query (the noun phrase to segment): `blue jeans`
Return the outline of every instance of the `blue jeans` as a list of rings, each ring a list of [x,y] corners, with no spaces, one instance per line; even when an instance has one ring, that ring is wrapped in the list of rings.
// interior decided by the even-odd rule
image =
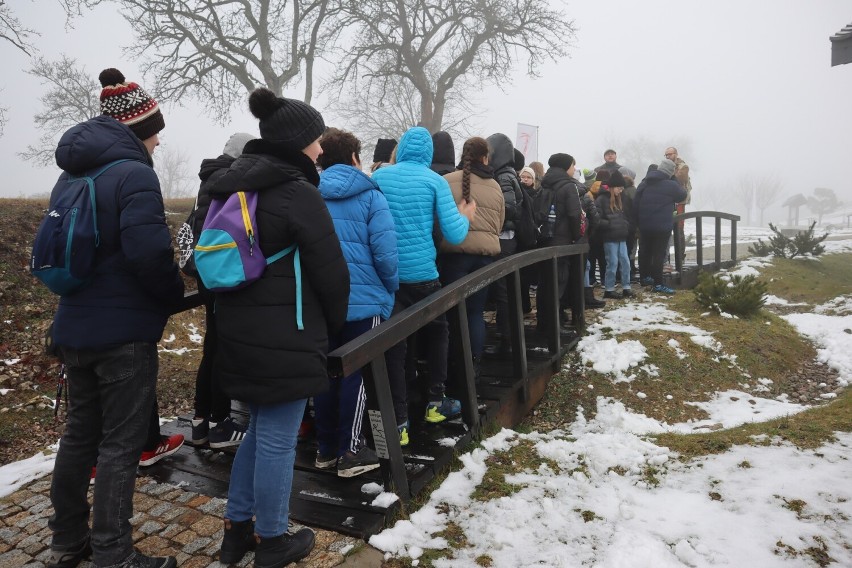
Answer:
[[[62,356],[66,365],[69,397],[66,424],[55,463],[50,497],[55,511],[48,524],[53,534],[51,547],[57,550],[72,549],[87,537],[90,508],[87,498],[91,468],[97,463],[91,536],[94,565],[102,567],[113,566],[122,562],[133,552],[130,519],[133,515],[133,497],[139,458],[146,440],[154,402],[158,365],[157,344],[145,342],[135,342],[99,351],[62,348]]]
[[[307,399],[264,405],[250,404],[250,420],[246,435],[237,452],[232,466],[225,518],[238,522],[249,520],[255,515],[255,533],[264,538],[278,537],[288,531],[289,501],[292,485],[298,430],[302,420]]]
[[[342,379],[330,378],[330,387],[328,391],[314,396],[315,422],[317,433],[317,440],[320,452],[324,456],[343,456],[347,450],[357,454],[363,443],[362,431],[364,414],[366,407],[366,396],[361,369]],[[381,323],[380,315],[369,319],[348,321],[338,335],[329,338],[329,352],[360,336]]]
[[[445,286],[474,272],[479,269],[489,265],[494,261],[495,257],[489,256],[460,253],[446,253],[439,257],[440,276],[441,282]],[[483,314],[488,294],[487,287],[466,298],[466,305],[472,357],[480,357],[484,348],[485,330],[485,323]]]
[[[605,291],[614,291],[615,287],[616,273],[620,268],[622,290],[630,290],[630,268],[629,257],[627,251],[626,241],[619,241],[617,242],[603,242],[606,260],[605,287]]]

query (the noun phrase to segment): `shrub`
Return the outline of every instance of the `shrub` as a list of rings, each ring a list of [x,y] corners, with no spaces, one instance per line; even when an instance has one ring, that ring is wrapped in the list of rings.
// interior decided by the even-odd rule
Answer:
[[[814,228],[817,222],[813,222],[806,231],[800,231],[792,238],[785,236],[770,222],[769,227],[774,233],[765,244],[760,238],[756,243],[749,247],[749,252],[757,256],[766,256],[770,254],[786,258],[792,258],[796,256],[808,254],[815,256],[822,254],[826,248],[820,244],[827,238],[828,232],[817,238],[814,234]]]
[[[737,275],[730,277],[723,275],[712,275],[708,273],[700,273],[698,285],[693,291],[697,302],[704,307],[720,313],[726,313],[744,317],[750,317],[758,313],[765,303],[765,295],[767,291],[767,284],[757,280],[755,276],[751,275],[743,277]]]

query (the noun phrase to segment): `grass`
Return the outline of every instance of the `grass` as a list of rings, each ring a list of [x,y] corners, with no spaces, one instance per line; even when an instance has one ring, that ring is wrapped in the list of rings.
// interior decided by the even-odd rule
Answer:
[[[761,274],[759,279],[769,283],[771,294],[793,302],[803,302],[813,305],[820,304],[840,295],[852,293],[852,254],[830,254],[822,255],[816,259],[789,259],[777,258],[773,260],[772,265],[761,269]]]
[[[535,448],[534,442],[527,440],[520,440],[517,444],[505,451],[496,452],[486,459],[488,467],[482,481],[474,491],[472,496],[473,500],[483,502],[510,496],[520,491],[523,487],[507,481],[506,477],[522,471],[537,471],[541,465],[546,465],[553,471],[559,473],[560,469],[554,461],[541,457]]]
[[[734,445],[770,445],[776,440],[783,440],[803,449],[813,449],[835,440],[835,431],[852,432],[852,390],[847,389],[832,402],[826,405],[812,408],[801,413],[764,422],[754,423],[716,432],[696,434],[663,434],[655,437],[655,443],[669,448],[679,453],[684,460],[692,457],[725,452]]]

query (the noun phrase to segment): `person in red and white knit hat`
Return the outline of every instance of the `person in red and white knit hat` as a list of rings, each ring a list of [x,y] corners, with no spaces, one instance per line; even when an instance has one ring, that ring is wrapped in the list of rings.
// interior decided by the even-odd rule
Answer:
[[[175,568],[175,557],[149,557],[134,550],[131,522],[137,466],[150,464],[179,449],[183,437],[160,437],[156,416],[157,346],[170,313],[183,297],[184,286],[176,264],[158,179],[151,156],[159,143],[158,134],[166,124],[156,101],[135,83],[128,83],[117,69],[106,69],[100,74],[102,115],[69,128],[61,137],[55,153],[57,165],[63,170],[52,192],[49,207],[54,208],[59,196],[68,190],[69,177],[96,176],[93,188],[100,238],[91,282],[72,294],[61,296],[53,321],[52,338],[66,366],[69,396],[66,424],[55,463],[50,495],[54,511],[48,525],[52,533],[50,555],[45,562],[47,568],[74,568],[84,559],[91,558],[95,566],[130,568]],[[92,504],[87,499],[90,473],[97,464]]]

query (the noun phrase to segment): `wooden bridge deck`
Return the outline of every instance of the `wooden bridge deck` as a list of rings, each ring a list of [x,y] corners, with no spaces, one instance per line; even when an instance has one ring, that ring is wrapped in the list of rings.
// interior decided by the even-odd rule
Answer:
[[[362,491],[364,484],[383,484],[378,469],[350,479],[338,478],[334,471],[324,471],[313,467],[317,446],[313,440],[298,443],[291,502],[291,517],[298,522],[365,539],[379,531],[394,517],[400,505],[399,500],[386,507],[371,505],[375,495]],[[524,401],[521,382],[511,376],[511,366],[506,359],[484,356],[481,382],[477,388],[480,421],[482,425],[493,423],[509,427],[516,425],[540,399],[562,356],[576,344],[576,339],[564,345],[560,357],[551,357],[541,336],[532,327],[526,326],[529,396]],[[410,491],[417,494],[451,462],[455,448],[463,447],[472,441],[472,434],[460,418],[435,425],[413,420],[410,433],[411,443],[403,451]],[[215,497],[226,498],[234,451],[198,448],[185,444],[176,454],[144,470],[145,474],[159,481],[182,485],[192,491]],[[162,426],[162,433],[190,435],[189,417],[183,417]],[[412,417],[416,408],[422,410],[422,404],[412,392]],[[494,329],[489,326],[489,343],[496,343]]]

